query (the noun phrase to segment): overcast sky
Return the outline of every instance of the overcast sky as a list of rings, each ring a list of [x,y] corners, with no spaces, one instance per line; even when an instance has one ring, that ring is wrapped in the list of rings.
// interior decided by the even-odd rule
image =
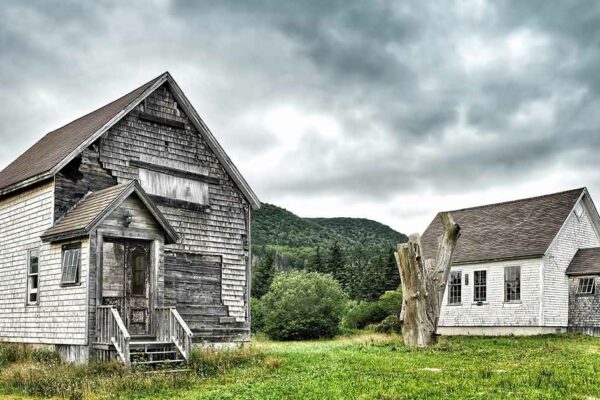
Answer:
[[[600,2],[588,1],[429,1],[167,1],[19,1],[0,2],[0,79],[2,102],[0,109],[0,169],[9,163],[44,134],[120,96],[165,71],[169,70],[263,202],[278,204],[302,216],[349,216],[373,218],[406,233],[422,232],[438,210],[471,206],[586,186],[600,202]]]

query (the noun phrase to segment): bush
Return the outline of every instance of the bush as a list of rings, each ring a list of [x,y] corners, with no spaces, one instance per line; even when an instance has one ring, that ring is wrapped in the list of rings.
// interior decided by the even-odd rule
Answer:
[[[264,309],[263,304],[261,300],[255,298],[251,298],[251,329],[254,333],[258,332],[262,332],[264,329]]]
[[[379,301],[386,312],[386,315],[390,316],[391,315],[400,315],[402,304],[402,293],[400,289],[393,291],[387,291],[381,296]]]
[[[345,328],[358,329],[362,329],[368,326],[382,322],[387,316],[395,316],[399,317],[402,303],[402,295],[400,291],[386,291],[378,301],[366,302],[368,301],[352,302],[344,319],[343,325]]]
[[[389,315],[380,323],[374,326],[374,331],[380,333],[401,333],[402,329],[402,322],[398,315]]]
[[[343,324],[345,328],[362,329],[369,325],[381,322],[388,314],[387,314],[385,309],[379,301],[373,302],[359,301],[361,302],[353,302],[349,308],[347,313],[344,318]]]
[[[262,304],[264,315],[264,331],[270,338],[278,340],[296,340],[322,338],[329,338],[338,333],[340,322],[346,306],[347,296],[341,289],[339,283],[330,276],[312,272],[295,271],[278,275],[274,280],[269,291],[262,299]]]

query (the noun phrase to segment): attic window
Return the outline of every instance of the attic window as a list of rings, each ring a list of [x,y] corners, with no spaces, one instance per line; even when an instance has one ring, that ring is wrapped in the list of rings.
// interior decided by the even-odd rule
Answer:
[[[584,214],[584,210],[582,205],[580,204],[582,203],[579,203],[575,206],[574,211],[574,212],[579,221],[580,220]]]
[[[595,285],[594,284],[594,278],[579,278],[578,281],[577,294],[582,295],[586,295],[594,294]]]

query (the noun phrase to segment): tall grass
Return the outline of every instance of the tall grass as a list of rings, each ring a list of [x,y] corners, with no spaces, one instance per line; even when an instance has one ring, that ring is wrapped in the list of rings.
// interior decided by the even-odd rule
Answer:
[[[153,394],[175,392],[184,388],[192,388],[202,384],[207,377],[217,376],[240,366],[256,365],[271,369],[278,366],[278,361],[271,357],[265,359],[264,354],[260,349],[250,346],[228,350],[195,349],[187,366],[190,372],[171,374],[146,374],[141,371],[135,371],[116,361],[99,363],[95,362],[85,365],[77,365],[61,362],[57,353],[47,350],[33,349],[27,346],[8,343],[0,343],[0,390],[5,393],[32,396],[65,398],[69,399],[130,397],[127,393],[154,398]]]

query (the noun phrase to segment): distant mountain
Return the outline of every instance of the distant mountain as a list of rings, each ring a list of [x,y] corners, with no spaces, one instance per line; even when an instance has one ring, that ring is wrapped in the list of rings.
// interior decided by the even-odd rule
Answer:
[[[278,264],[284,268],[293,267],[302,267],[307,260],[317,247],[324,249],[328,248],[336,241],[343,247],[347,248],[368,247],[394,247],[397,243],[408,241],[407,236],[395,230],[388,226],[372,220],[361,218],[302,218],[283,208],[270,204],[263,203],[262,208],[254,212],[252,230],[253,252],[260,256],[266,248],[276,250],[279,256]]]
[[[404,234],[396,231],[388,226],[373,220],[362,218],[336,217],[338,218],[309,218],[307,220],[315,223],[322,227],[329,229],[340,235],[345,237],[358,244],[369,246],[374,246],[385,245],[394,246],[401,242],[408,242],[408,237]]]

